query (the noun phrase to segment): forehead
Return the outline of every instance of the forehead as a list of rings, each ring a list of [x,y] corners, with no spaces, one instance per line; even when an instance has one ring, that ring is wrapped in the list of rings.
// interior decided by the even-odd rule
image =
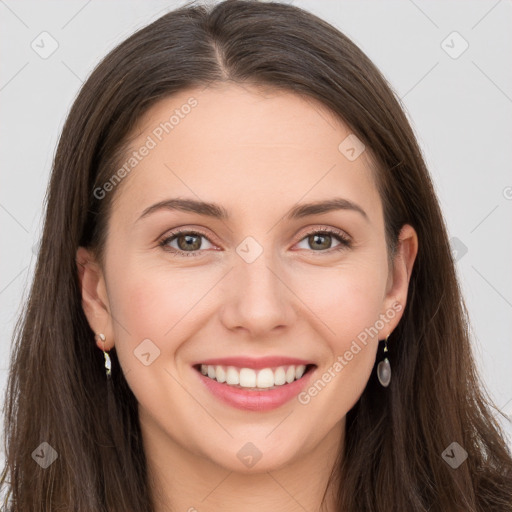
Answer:
[[[180,137],[180,145],[202,147],[214,150],[236,142],[237,145],[256,146],[262,144],[266,146],[291,145],[298,150],[302,147],[324,151],[330,144],[336,151],[340,140],[351,133],[345,123],[325,106],[316,100],[287,91],[256,85],[238,85],[222,83],[207,87],[186,90],[161,100],[146,112],[139,121],[132,136],[151,133],[157,143]]]
[[[199,196],[203,199],[234,203],[237,198],[242,199],[241,207],[270,205],[269,201],[297,202],[306,194],[308,200],[346,193],[353,196],[375,195],[368,152],[364,150],[358,158],[351,160],[342,151],[353,135],[348,127],[326,107],[317,101],[286,91],[259,87],[221,84],[214,87],[189,89],[161,100],[150,108],[140,119],[130,138],[130,146],[121,165],[127,163],[131,156],[130,172],[116,192],[125,189],[121,195],[130,199],[124,207],[141,212],[150,200],[163,199],[169,195]]]

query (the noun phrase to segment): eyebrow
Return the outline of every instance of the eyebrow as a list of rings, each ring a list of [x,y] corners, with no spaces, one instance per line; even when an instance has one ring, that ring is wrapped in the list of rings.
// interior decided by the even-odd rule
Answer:
[[[215,203],[199,201],[193,199],[171,198],[159,202],[152,205],[145,209],[136,222],[159,210],[165,210],[190,212],[222,220],[228,220],[230,216],[229,212],[223,207]],[[365,220],[369,222],[368,214],[357,204],[349,200],[342,198],[332,198],[332,199],[308,203],[300,204],[292,208],[285,216],[286,220],[291,220],[298,219],[309,216],[322,214],[338,210],[349,210],[357,212],[362,215]]]

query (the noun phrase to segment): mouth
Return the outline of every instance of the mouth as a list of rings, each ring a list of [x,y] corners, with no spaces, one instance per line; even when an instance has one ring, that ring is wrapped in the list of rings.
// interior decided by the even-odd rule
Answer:
[[[221,365],[195,364],[193,368],[207,378],[232,388],[242,389],[248,391],[269,391],[285,387],[293,383],[302,379],[314,370],[317,366],[313,364],[282,365],[257,369],[252,368]]]

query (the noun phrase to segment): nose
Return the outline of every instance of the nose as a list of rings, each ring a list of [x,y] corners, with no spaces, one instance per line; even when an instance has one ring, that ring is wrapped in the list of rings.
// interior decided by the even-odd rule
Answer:
[[[234,267],[224,281],[222,295],[221,320],[226,328],[234,330],[246,331],[250,338],[266,338],[274,332],[279,332],[295,323],[297,319],[296,297],[287,282],[286,272],[272,255],[270,250],[264,250],[256,260],[249,263],[242,258],[237,258]]]

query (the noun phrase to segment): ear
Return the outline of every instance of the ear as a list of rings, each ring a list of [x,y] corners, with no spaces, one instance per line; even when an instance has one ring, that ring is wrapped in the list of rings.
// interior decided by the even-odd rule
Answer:
[[[102,271],[91,252],[83,247],[79,247],[76,254],[76,259],[78,275],[82,299],[82,306],[91,328],[96,334],[103,333],[105,336],[105,343],[97,336],[96,345],[103,351],[112,349],[114,345],[113,328],[105,281]]]
[[[402,228],[399,234],[397,248],[391,271],[388,277],[387,289],[382,314],[386,315],[386,311],[394,310],[396,313],[393,318],[386,324],[380,337],[383,339],[395,329],[399,322],[405,309],[410,279],[411,274],[418,250],[418,238],[416,232],[412,226],[406,224]]]

